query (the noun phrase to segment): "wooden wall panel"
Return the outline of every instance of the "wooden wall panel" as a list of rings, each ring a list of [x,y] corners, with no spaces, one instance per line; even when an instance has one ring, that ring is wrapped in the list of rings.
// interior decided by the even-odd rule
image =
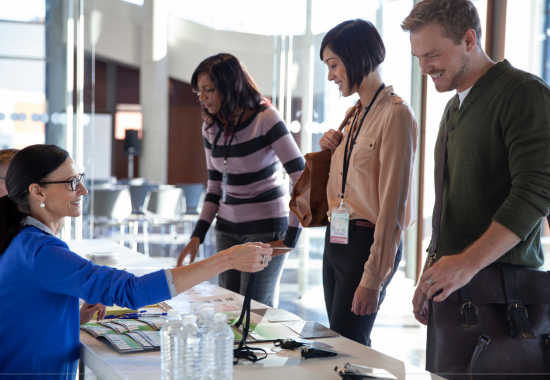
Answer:
[[[202,124],[201,107],[196,95],[192,90],[190,84],[185,83],[174,79],[170,79],[169,120],[168,166],[168,184],[185,183],[207,183],[207,173],[201,128]]]

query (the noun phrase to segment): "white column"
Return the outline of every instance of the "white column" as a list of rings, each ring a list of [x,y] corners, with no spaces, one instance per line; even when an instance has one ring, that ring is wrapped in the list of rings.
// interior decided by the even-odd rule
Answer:
[[[313,121],[313,92],[314,54],[313,37],[311,28],[312,14],[312,0],[307,0],[305,45],[304,48],[306,53],[305,57],[303,79],[302,110],[302,128],[300,132],[300,149],[304,155],[312,150],[312,138],[311,134],[307,132],[305,126],[309,123]],[[309,269],[310,229],[303,228],[298,242],[299,252],[298,286],[299,288],[298,294],[300,299],[303,297],[308,288],[309,278]]]
[[[143,135],[139,165],[140,176],[150,181],[163,183],[167,183],[168,161],[168,85],[169,78],[168,69],[168,25],[167,0],[145,0],[142,7],[142,56],[140,74],[140,102],[142,107],[143,121]]]

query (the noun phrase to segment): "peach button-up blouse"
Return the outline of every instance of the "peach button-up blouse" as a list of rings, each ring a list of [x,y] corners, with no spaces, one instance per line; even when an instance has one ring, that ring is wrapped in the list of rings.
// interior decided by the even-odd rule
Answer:
[[[365,119],[353,148],[346,184],[344,198],[344,205],[351,209],[350,220],[365,219],[375,224],[374,242],[370,249],[370,255],[366,261],[360,285],[373,290],[381,290],[392,271],[396,253],[400,243],[402,232],[411,226],[416,219],[416,200],[414,194],[414,179],[413,172],[418,133],[416,119],[410,106],[394,93],[392,86],[387,86],[379,94]],[[333,153],[327,190],[329,209],[329,216],[333,207],[338,207],[342,188],[342,174],[345,147],[353,117],[349,121],[340,144]],[[347,112],[359,112],[353,127],[354,135],[364,111],[359,102]]]

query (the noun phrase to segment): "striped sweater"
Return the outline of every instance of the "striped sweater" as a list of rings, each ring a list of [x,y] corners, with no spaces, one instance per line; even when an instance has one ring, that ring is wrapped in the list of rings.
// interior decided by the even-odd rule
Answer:
[[[304,170],[305,162],[294,140],[275,109],[264,106],[260,106],[254,115],[235,127],[235,136],[231,142],[222,135],[213,147],[214,141],[219,131],[220,126],[217,122],[209,128],[204,124],[202,129],[207,163],[208,175],[207,193],[201,214],[192,235],[199,238],[202,243],[213,220],[217,215],[216,228],[221,231],[242,234],[259,234],[286,230],[284,244],[289,247],[295,247],[300,233],[300,223],[294,214],[289,215],[289,190],[282,171],[283,165],[293,186]],[[226,147],[228,143],[227,171],[228,172],[226,202],[221,201],[222,177]]]

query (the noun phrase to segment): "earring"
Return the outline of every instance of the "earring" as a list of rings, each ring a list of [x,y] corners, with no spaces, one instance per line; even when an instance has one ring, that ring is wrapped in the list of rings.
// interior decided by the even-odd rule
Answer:
[[[43,201],[40,205],[41,208],[44,208],[45,207],[45,203]]]

